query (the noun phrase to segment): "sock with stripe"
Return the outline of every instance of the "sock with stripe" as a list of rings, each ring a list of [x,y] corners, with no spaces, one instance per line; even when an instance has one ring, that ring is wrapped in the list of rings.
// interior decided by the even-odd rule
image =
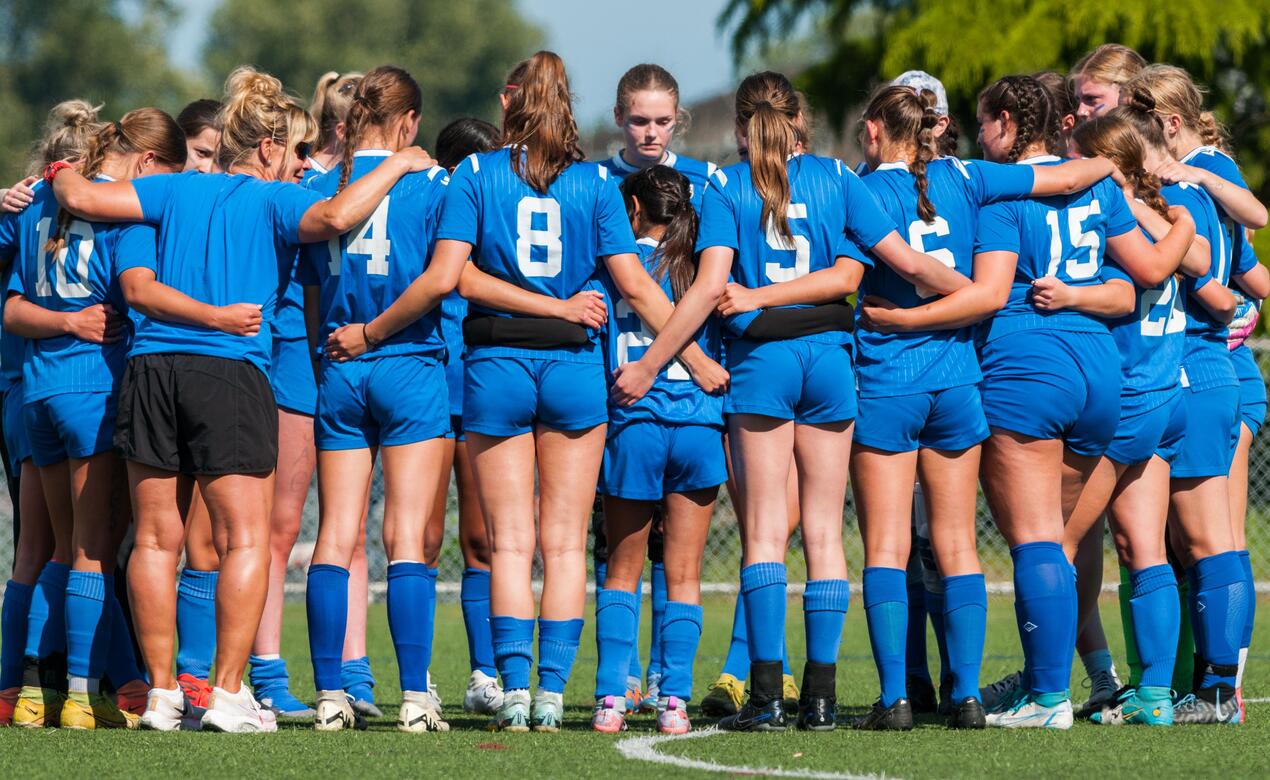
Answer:
[[[1200,687],[1207,688],[1220,684],[1234,687],[1239,657],[1239,642],[1243,631],[1249,595],[1245,576],[1237,552],[1230,551],[1200,559],[1194,566],[1193,620],[1197,652],[1206,665]]]

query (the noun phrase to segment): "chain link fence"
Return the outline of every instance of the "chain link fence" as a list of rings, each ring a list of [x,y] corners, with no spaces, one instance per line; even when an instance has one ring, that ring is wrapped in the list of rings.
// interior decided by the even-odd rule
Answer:
[[[1257,581],[1270,580],[1270,437],[1262,436],[1254,440],[1250,458],[1250,484],[1247,518],[1247,537]],[[725,490],[721,490],[708,538],[702,578],[708,589],[728,589],[736,586],[740,560],[740,544],[736,518]],[[995,528],[981,496],[979,503],[978,522],[979,553],[988,582],[1009,583],[1012,571],[1008,547]],[[382,476],[376,471],[367,528],[367,550],[373,597],[382,596],[387,564],[382,543],[383,498]],[[440,592],[454,598],[464,564],[458,540],[458,508],[453,483],[448,500],[446,530],[440,558]],[[302,595],[305,572],[317,532],[317,508],[316,489],[312,487],[306,504],[302,533],[290,560],[287,589],[293,598]],[[863,553],[853,501],[849,490],[844,515],[843,541],[852,578],[857,580],[863,565]],[[0,490],[0,571],[10,572],[12,560],[12,512],[7,494]],[[803,580],[805,571],[800,538],[792,539],[788,559],[791,583]],[[1250,342],[1265,377],[1270,374],[1270,338]],[[1108,536],[1105,546],[1106,582],[1116,582],[1114,549]]]

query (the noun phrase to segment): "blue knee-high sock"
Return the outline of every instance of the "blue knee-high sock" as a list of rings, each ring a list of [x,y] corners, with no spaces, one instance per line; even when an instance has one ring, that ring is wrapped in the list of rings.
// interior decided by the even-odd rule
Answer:
[[[104,675],[109,649],[112,623],[106,606],[107,598],[107,583],[104,574],[72,570],[67,581],[65,611],[67,644],[67,669],[69,676],[100,680]],[[109,592],[113,596],[113,581]]]
[[[849,603],[849,582],[844,578],[807,581],[803,599],[807,660],[815,663],[826,664],[836,663],[841,640],[844,621]]]
[[[1180,627],[1180,616],[1176,577],[1171,567],[1166,563],[1131,572],[1130,577],[1132,592],[1130,607],[1133,623],[1133,634],[1141,666],[1142,666],[1140,686],[1169,688],[1171,684]]]
[[[64,563],[49,561],[43,568],[35,585],[29,610],[25,652],[26,656],[43,659],[54,653],[64,653],[66,649],[65,616],[64,612],[67,581],[70,573],[70,566]]]
[[[1219,684],[1234,686],[1239,654],[1239,642],[1243,633],[1249,594],[1238,552],[1230,551],[1201,559],[1194,565],[1196,585],[1193,597],[1193,613],[1197,619],[1194,625],[1196,649],[1206,666],[1201,687],[1206,688]]]
[[[399,668],[401,691],[423,692],[427,690],[427,672],[431,657],[432,629],[435,601],[430,597],[428,567],[420,562],[393,562],[387,566],[387,605],[388,621]]]
[[[786,597],[785,593],[787,580],[786,567],[783,562],[763,562],[749,565],[742,569],[740,583],[742,596],[745,600],[746,627],[751,663],[781,660],[784,652]]]
[[[880,680],[882,705],[887,708],[906,695],[905,635],[908,617],[906,579],[905,571],[901,569],[878,567],[866,567],[863,572],[863,595],[871,645]]]
[[[742,594],[738,591],[735,602],[731,636],[730,642],[721,673],[731,675],[742,681],[746,680],[748,676],[750,659],[749,654],[747,624],[745,609],[745,600]]]
[[[664,656],[661,632],[665,622],[664,616],[668,599],[664,563],[656,560],[651,567],[651,636],[649,660],[647,674],[650,682],[663,673]]]
[[[373,689],[376,683],[368,655],[356,658],[342,660],[340,666],[340,686],[347,693],[353,696],[355,700],[361,700],[373,702]]]
[[[533,654],[534,620],[492,615],[490,620],[492,635],[492,644],[496,667],[502,679],[503,688],[507,691],[525,690],[529,688]]]
[[[685,701],[691,700],[693,680],[693,666],[702,631],[703,609],[701,605],[680,602],[666,601],[661,631],[663,653],[659,693],[661,697],[673,696]]]
[[[1246,616],[1240,645],[1241,649],[1249,648],[1254,628],[1256,609],[1255,586],[1249,551],[1241,549],[1238,553],[1244,574],[1248,594]]]
[[[981,573],[944,577],[942,597],[944,613],[939,617],[946,637],[947,660],[941,668],[941,676],[951,675],[953,681],[951,695],[953,702],[959,702],[968,697],[979,698],[979,676],[985,643],[987,599],[985,577]]]
[[[926,630],[927,613],[926,592],[923,581],[920,576],[915,579],[909,578],[906,584],[908,609],[908,621],[906,635],[906,676],[931,680],[927,657]]]
[[[643,596],[642,591],[642,574],[635,586],[634,618],[635,632],[635,641],[628,659],[628,675],[632,680],[643,681],[643,668],[640,656],[639,637],[639,629],[641,622],[641,616]]]
[[[637,613],[639,598],[637,594],[620,590],[602,589],[596,595],[596,639],[598,655],[595,692],[596,699],[606,696],[624,697],[626,689],[630,658],[638,639]]]
[[[109,617],[111,623],[110,646],[106,666],[106,674],[115,689],[134,681],[147,679],[139,667],[139,661],[122,605],[117,596],[112,582],[113,576],[107,575],[107,586]]]
[[[466,568],[462,576],[461,587],[461,603],[468,642],[470,669],[474,671],[478,670],[491,677],[497,674],[494,662],[493,643],[490,625],[490,575],[488,571],[472,568]]]
[[[312,564],[308,571],[306,599],[309,641],[314,674],[315,688],[319,691],[343,690],[341,679],[341,661],[347,621],[347,608],[349,571],[345,568],[328,564]]]
[[[216,642],[215,600],[219,571],[201,571],[187,568],[182,571],[178,588],[176,621],[178,638],[178,648],[176,662],[178,674],[188,674],[203,680],[208,679],[215,654]]]
[[[929,616],[932,629],[935,635],[938,653],[940,658],[940,669],[939,680],[943,680],[951,674],[952,662],[949,652],[947,633],[947,627],[945,622],[946,606],[946,591],[924,590],[923,596],[926,612]],[[925,633],[925,625],[920,629]]]
[[[25,651],[28,617],[35,585],[8,580],[0,613],[0,691],[22,685],[23,655]]]
[[[576,656],[584,621],[580,618],[564,620],[549,620],[540,618],[538,622],[539,636],[539,688],[548,692],[563,693],[568,681]]]
[[[1014,579],[1017,615],[1031,691],[1038,694],[1062,693],[1068,690],[1076,631],[1077,605],[1073,569],[1066,559],[1060,544],[1053,542],[1033,542],[1012,547],[1011,552],[1014,563]]]

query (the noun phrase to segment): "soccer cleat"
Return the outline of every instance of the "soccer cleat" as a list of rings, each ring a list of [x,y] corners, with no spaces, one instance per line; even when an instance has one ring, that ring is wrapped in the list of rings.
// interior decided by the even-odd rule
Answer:
[[[937,710],[937,714],[947,717],[952,715],[958,703],[952,702],[952,695],[953,679],[951,675],[946,675],[941,680],[939,687],[939,704]]]
[[[1022,671],[1018,671],[1008,675],[984,688],[980,688],[980,700],[985,710],[989,712],[997,711],[1008,706],[1016,701],[1022,691]]]
[[[691,730],[691,724],[686,711],[686,704],[677,697],[660,697],[657,702],[658,713],[656,719],[656,726],[659,733],[666,734],[684,734]]]
[[[6,689],[0,691],[0,727],[11,725],[15,706],[21,689],[19,685]]]
[[[648,686],[640,703],[639,711],[643,713],[654,713],[660,711],[662,704],[659,687],[661,676],[660,674],[650,673],[648,677]]]
[[[121,710],[112,698],[102,693],[76,692],[69,694],[62,708],[60,722],[63,728],[78,730],[117,729],[134,729],[138,727],[139,716]]]
[[[146,710],[149,687],[143,679],[137,679],[125,684],[115,691],[116,706],[121,710],[139,717]]]
[[[1075,718],[1088,719],[1094,714],[1115,706],[1117,701],[1117,695],[1121,688],[1121,683],[1113,669],[1096,672],[1088,678],[1090,693],[1088,700],[1075,712]]]
[[[563,720],[563,697],[561,693],[539,690],[534,697],[531,709],[530,721],[532,730],[538,732],[554,733],[560,730]]]
[[[724,731],[784,731],[788,723],[782,687],[787,680],[783,680],[780,661],[752,662],[750,670],[750,696],[735,714],[722,718],[717,725]]]
[[[1235,700],[1232,687],[1221,685],[1217,685],[1185,695],[1173,705],[1173,722],[1180,725],[1211,724],[1237,725],[1241,722],[1239,708]]]
[[[148,692],[146,708],[139,718],[139,729],[168,732],[182,730],[201,730],[201,716],[193,719],[188,698],[184,694],[180,687],[169,690],[154,687]]]
[[[1038,701],[1035,695],[1026,693],[1017,699],[1012,707],[987,714],[985,719],[988,726],[1003,728],[1042,728],[1066,730],[1072,727],[1074,718],[1070,700],[1066,698],[1054,706],[1048,706]]]
[[[402,691],[403,700],[400,707],[397,725],[399,731],[409,733],[444,732],[449,731],[449,724],[443,721],[436,697],[429,692]]]
[[[54,689],[28,686],[24,685],[20,690],[14,709],[12,726],[29,728],[56,727],[59,723],[60,713],[65,699],[64,694]]]
[[[530,696],[528,690],[521,690],[505,691],[502,705],[490,726],[490,730],[514,733],[524,733],[530,731]]]
[[[260,703],[278,718],[296,720],[301,720],[314,717],[316,711],[298,699],[285,687],[279,687],[253,691]]]
[[[905,698],[899,698],[889,707],[882,706],[881,699],[875,702],[871,711],[857,719],[852,727],[858,730],[892,731],[908,731],[913,729],[913,708],[910,701]]]
[[[800,691],[793,674],[783,674],[782,679],[782,695],[784,708],[787,714],[793,714],[797,712],[800,699]]]
[[[645,698],[640,686],[641,684],[639,678],[632,676],[628,676],[625,700],[626,711],[630,712],[634,712],[639,710],[644,699]]]
[[[982,729],[986,727],[986,718],[984,709],[980,701],[973,697],[967,697],[955,705],[949,700],[948,727],[955,729]],[[944,700],[940,700],[942,705]]]
[[[463,709],[467,712],[488,715],[495,715],[503,704],[504,694],[496,678],[490,676],[479,670],[473,670],[470,676],[464,696]]]
[[[434,700],[435,708],[439,711],[443,708],[442,701],[437,688],[429,670],[426,674],[427,692]]]
[[[723,717],[735,714],[739,711],[745,696],[745,683],[731,674],[723,673],[711,687],[701,702],[700,707],[703,714],[710,717]]]
[[[244,686],[236,694],[219,687],[214,687],[208,706],[201,720],[202,730],[225,733],[250,733],[277,732],[277,722],[272,712],[262,706],[254,697],[250,689]]]
[[[1092,722],[1102,725],[1118,726],[1125,725],[1171,726],[1174,721],[1174,706],[1167,688],[1152,689],[1125,689],[1113,706],[1091,715]]]
[[[592,717],[591,726],[594,731],[602,733],[616,733],[627,730],[624,707],[619,705],[619,697],[609,695],[597,700]]]
[[[353,709],[351,695],[341,690],[331,690],[327,691],[318,691],[317,705],[314,717],[314,727],[316,731],[339,731],[348,729],[365,730],[367,725],[363,717]]]
[[[207,681],[187,673],[178,675],[177,682],[180,689],[192,707],[201,710],[206,708],[211,695],[211,687]]]
[[[936,691],[932,682],[929,678],[915,675],[906,677],[905,686],[908,701],[913,713],[918,714],[933,714],[937,712],[938,706]]]
[[[836,664],[827,664],[808,661],[805,665],[801,698],[798,703],[796,726],[799,730],[818,731],[832,731],[837,727],[836,676]]]

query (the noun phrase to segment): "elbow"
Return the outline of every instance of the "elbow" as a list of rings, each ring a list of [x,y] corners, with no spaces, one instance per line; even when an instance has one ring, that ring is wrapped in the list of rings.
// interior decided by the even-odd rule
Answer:
[[[1151,269],[1144,273],[1132,274],[1133,280],[1137,285],[1148,289],[1153,288],[1161,284],[1173,274],[1171,272],[1167,272],[1161,269]]]
[[[1252,216],[1253,218],[1244,226],[1252,230],[1260,230],[1265,228],[1270,222],[1270,213],[1265,206],[1258,202],[1255,212]]]
[[[1218,321],[1223,324],[1228,324],[1233,320],[1237,309],[1237,305],[1233,296],[1219,307],[1212,310],[1211,312]]]

